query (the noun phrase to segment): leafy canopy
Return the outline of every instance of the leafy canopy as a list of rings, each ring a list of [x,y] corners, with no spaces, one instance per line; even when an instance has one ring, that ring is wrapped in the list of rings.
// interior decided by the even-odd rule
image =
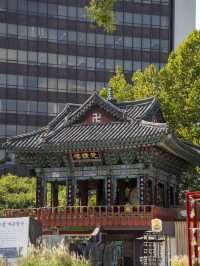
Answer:
[[[119,101],[138,99],[145,98],[151,96],[156,96],[160,101],[162,110],[166,120],[179,136],[185,139],[192,140],[195,144],[200,144],[200,129],[199,125],[200,115],[200,40],[200,31],[195,30],[188,37],[179,47],[176,52],[171,54],[166,65],[159,71],[158,71],[154,65],[150,65],[143,71],[136,71],[133,75],[132,82],[128,82],[125,77],[121,68],[117,68],[116,73],[109,81],[109,85],[113,90],[115,98]],[[102,88],[100,94],[105,97],[106,95],[106,90]]]
[[[7,208],[28,208],[35,207],[35,192],[36,186],[35,179],[33,178],[24,177],[20,177],[9,174],[8,175],[2,176],[0,179],[0,210]]]

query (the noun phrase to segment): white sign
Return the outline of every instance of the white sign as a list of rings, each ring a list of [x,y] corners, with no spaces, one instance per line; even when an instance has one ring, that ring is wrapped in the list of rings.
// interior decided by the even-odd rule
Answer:
[[[151,222],[152,231],[155,232],[160,233],[158,232],[162,232],[162,221],[160,219],[154,218],[156,219],[152,219]]]
[[[0,218],[0,257],[7,258],[8,261],[16,261],[17,256],[22,256],[26,254],[29,242],[29,230],[30,218],[28,217],[22,217],[20,218]]]

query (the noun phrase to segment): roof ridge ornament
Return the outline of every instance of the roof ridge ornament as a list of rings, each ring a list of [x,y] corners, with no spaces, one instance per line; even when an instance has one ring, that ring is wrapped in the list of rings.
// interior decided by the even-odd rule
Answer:
[[[113,100],[113,89],[111,87],[108,87],[107,91],[108,89],[107,97],[107,101],[108,101],[112,102]]]

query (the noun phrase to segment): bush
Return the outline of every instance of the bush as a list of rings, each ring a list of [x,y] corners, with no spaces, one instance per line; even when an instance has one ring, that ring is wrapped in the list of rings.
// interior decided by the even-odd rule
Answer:
[[[185,254],[185,256],[176,256],[173,258],[172,259],[172,266],[189,266],[189,263],[188,258]]]
[[[18,260],[18,266],[37,266],[35,265],[42,266],[90,266],[90,263],[83,258],[82,257],[78,257],[74,254],[70,254],[68,250],[63,246],[62,245],[60,246],[52,249],[44,247],[42,248],[30,248],[27,254],[27,256],[23,257]]]

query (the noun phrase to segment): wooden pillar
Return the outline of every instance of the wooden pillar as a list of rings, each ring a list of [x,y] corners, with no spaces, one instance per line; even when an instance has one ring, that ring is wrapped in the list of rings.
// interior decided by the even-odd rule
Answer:
[[[81,206],[87,206],[88,204],[88,180],[84,180],[86,181],[80,181],[78,182],[79,190],[80,198],[80,202]]]
[[[140,176],[138,179],[138,182],[137,182],[139,185],[139,203],[140,205],[144,205],[145,203],[145,178],[144,176]]]
[[[42,207],[46,207],[47,201],[47,183],[45,179],[41,177],[37,177],[36,184],[36,207],[38,208]]]
[[[74,177],[68,177],[67,187],[68,191],[67,195],[68,199],[67,198],[68,206],[73,206],[75,202],[76,194],[76,181]]]
[[[107,206],[111,206],[112,204],[113,197],[113,193],[112,188],[113,188],[112,184],[112,180],[111,176],[108,176],[105,183],[105,188],[106,194],[105,192],[106,198],[106,200]]]
[[[58,196],[59,191],[59,187],[57,182],[52,182],[51,185],[51,206],[53,207],[57,207],[59,205]]]

